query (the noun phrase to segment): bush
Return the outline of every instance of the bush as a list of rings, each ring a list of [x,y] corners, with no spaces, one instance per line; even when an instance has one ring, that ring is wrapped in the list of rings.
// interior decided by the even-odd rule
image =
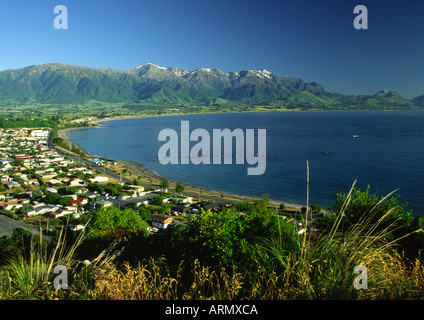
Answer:
[[[160,195],[156,195],[153,199],[152,204],[157,206],[161,206],[163,203],[163,197]]]
[[[89,225],[89,237],[119,237],[131,233],[136,233],[141,231],[145,231],[147,226],[139,214],[128,208],[122,210],[115,206],[109,206],[109,207],[98,209]]]

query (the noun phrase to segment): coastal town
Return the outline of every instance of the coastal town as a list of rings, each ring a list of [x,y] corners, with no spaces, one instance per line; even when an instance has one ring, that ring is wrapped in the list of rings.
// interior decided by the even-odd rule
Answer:
[[[147,231],[151,233],[155,233],[178,224],[186,223],[190,217],[201,210],[210,211],[217,211],[224,207],[230,207],[234,201],[214,198],[206,199],[189,192],[184,195],[180,192],[172,193],[159,185],[143,184],[137,179],[131,180],[108,169],[117,166],[117,162],[106,159],[86,158],[79,157],[52,144],[51,129],[17,128],[19,129],[0,129],[0,216],[0,234],[11,236],[14,228],[21,227],[36,234],[43,230],[47,234],[48,225],[51,227],[64,225],[76,232],[84,230],[89,217],[99,209],[105,207],[116,206],[122,209],[127,207],[136,209],[142,206],[151,209]],[[295,213],[301,217],[301,212],[288,211],[278,207],[275,212],[286,218]],[[299,234],[304,232],[303,224],[292,219],[297,225]],[[307,229],[314,231],[314,220],[310,219]]]

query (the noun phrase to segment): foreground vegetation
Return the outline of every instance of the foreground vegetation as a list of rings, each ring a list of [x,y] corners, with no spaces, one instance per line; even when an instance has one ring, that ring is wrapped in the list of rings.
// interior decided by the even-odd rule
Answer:
[[[217,212],[201,212],[192,217],[189,223],[155,234],[149,234],[146,230],[147,225],[138,212],[129,208],[121,209],[114,207],[100,209],[88,223],[86,231],[77,235],[64,229],[56,233],[50,245],[19,230],[10,238],[3,238],[0,243],[0,298],[6,299],[257,299],[424,299],[424,272],[421,251],[424,246],[424,238],[420,230],[424,227],[424,219],[415,217],[391,195],[382,198],[368,192],[353,188],[348,194],[335,194],[335,202],[330,211],[334,214],[322,215],[318,226],[321,231],[298,233],[297,222],[307,226],[307,220],[296,221],[275,214],[275,209],[269,209],[267,196],[253,204],[237,204]],[[67,290],[55,290],[53,285],[54,275],[51,270],[57,265],[67,266],[69,273],[69,286]],[[368,273],[368,290],[356,290],[353,284],[356,276],[354,269],[359,265],[366,266]]]

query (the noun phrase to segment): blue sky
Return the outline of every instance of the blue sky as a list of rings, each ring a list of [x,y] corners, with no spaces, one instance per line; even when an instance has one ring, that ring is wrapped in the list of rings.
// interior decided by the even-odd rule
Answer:
[[[0,5],[0,37],[2,46],[0,52],[0,70],[11,69],[52,62],[119,69],[127,69],[150,62],[166,67],[174,66],[190,70],[202,67],[215,67],[226,72],[264,68],[281,76],[288,75],[308,81],[317,81],[337,92],[347,94],[372,94],[382,89],[396,90],[408,99],[424,94],[424,0],[391,1],[387,0],[230,0],[147,0],[104,0],[1,0]],[[369,30],[356,30],[353,26],[354,15],[353,8],[358,4],[367,5],[369,17]],[[68,8],[69,30],[56,30],[53,26],[54,15],[53,10],[56,5],[64,5]]]

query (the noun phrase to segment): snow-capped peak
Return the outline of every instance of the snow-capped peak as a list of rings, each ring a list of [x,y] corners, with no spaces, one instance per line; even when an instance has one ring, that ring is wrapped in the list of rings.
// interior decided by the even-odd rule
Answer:
[[[163,70],[167,70],[167,68],[159,66],[155,64],[151,63],[147,63],[147,65],[154,66],[158,68]]]
[[[261,78],[266,78],[271,80],[271,76],[272,74],[271,72],[265,69],[260,69],[262,70],[248,70],[257,76]]]

